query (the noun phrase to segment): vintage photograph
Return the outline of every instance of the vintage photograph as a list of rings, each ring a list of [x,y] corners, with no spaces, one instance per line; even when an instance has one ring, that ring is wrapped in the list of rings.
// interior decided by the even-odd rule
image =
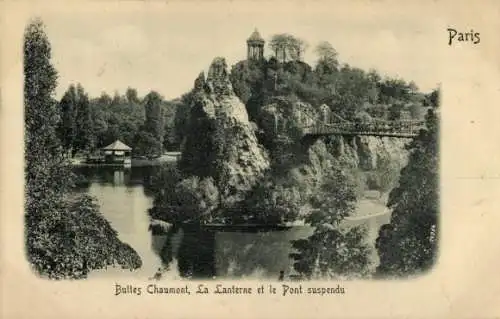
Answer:
[[[288,20],[263,11],[249,14],[205,15],[199,13],[163,16],[159,13],[102,13],[59,16],[53,14],[34,16],[25,24],[24,40],[25,261],[39,277],[53,280],[111,278],[137,278],[154,281],[195,280],[199,279],[297,281],[367,279],[404,279],[422,276],[431,271],[439,254],[439,167],[440,79],[427,77],[426,65],[416,65],[410,55],[400,54],[396,60],[384,56],[390,38],[391,26],[351,18],[325,19],[308,15]]]

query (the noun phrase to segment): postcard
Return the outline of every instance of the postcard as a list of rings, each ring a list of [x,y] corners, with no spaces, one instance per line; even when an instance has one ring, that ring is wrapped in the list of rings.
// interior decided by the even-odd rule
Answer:
[[[499,250],[500,164],[498,99],[500,94],[500,5],[494,2],[396,1],[344,1],[210,1],[147,1],[3,2],[1,112],[2,310],[4,318],[497,318],[500,314]]]

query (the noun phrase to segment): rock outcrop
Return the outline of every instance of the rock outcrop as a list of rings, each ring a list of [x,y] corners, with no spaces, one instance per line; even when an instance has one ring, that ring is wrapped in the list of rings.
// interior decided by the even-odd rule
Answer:
[[[367,190],[376,190],[382,193],[386,193],[396,185],[400,171],[407,162],[408,158],[408,153],[404,146],[411,140],[387,137],[361,136],[350,137],[346,136],[329,136],[316,139],[312,144],[300,149],[304,128],[312,125],[321,120],[322,115],[321,110],[299,100],[295,98],[281,97],[262,107],[260,114],[259,126],[264,132],[265,137],[271,136],[274,141],[268,141],[265,145],[269,148],[273,164],[285,166],[285,170],[296,171],[301,172],[301,178],[320,181],[322,176],[327,171],[334,165],[339,166],[358,180],[359,192],[362,193]]]
[[[265,149],[260,146],[255,135],[255,126],[249,120],[245,106],[234,93],[227,71],[227,66],[224,58],[215,58],[210,67],[206,81],[203,73],[196,79],[193,91],[193,103],[190,115],[188,133],[183,144],[182,157],[179,164],[182,172],[188,175],[195,175],[201,178],[208,177],[213,177],[226,206],[234,203],[242,199],[247,191],[255,185],[269,167],[269,159]]]
[[[272,102],[266,105],[261,109],[259,126],[270,136],[275,136],[277,135],[286,136],[292,139],[296,139],[300,138],[302,133],[301,130],[305,127],[312,125],[320,119],[320,115],[317,109],[312,106],[297,99],[279,97],[275,97]]]
[[[401,169],[408,163],[408,152],[405,147],[411,139],[403,139],[388,137],[360,136],[354,137],[335,137],[330,139],[327,146],[330,152],[334,155],[338,162],[345,170],[349,170],[357,177],[361,192],[370,191],[375,191],[379,192],[381,197],[385,197],[391,189],[397,185]]]
[[[357,167],[364,171],[376,170],[387,161],[398,163],[401,167],[408,161],[408,154],[404,147],[411,139],[405,139],[386,137],[358,136],[353,138],[339,137],[332,139],[330,144],[335,155],[345,163],[351,166]]]
[[[183,144],[182,155],[179,166],[183,174],[204,178],[213,177],[226,207],[243,200],[247,194],[259,181],[268,180],[270,176],[289,176],[283,180],[291,179],[306,180],[315,185],[320,184],[324,175],[334,166],[339,167],[359,179],[360,193],[364,190],[375,190],[385,193],[395,186],[401,169],[407,161],[407,152],[404,147],[408,140],[403,139],[360,136],[354,137],[331,136],[319,139],[305,149],[300,149],[303,129],[321,119],[321,110],[292,97],[274,97],[269,103],[261,108],[257,124],[250,122],[246,108],[234,92],[229,76],[224,58],[217,58],[212,62],[206,78],[202,72],[195,81],[187,135]],[[258,129],[261,134],[258,141],[256,134]]]

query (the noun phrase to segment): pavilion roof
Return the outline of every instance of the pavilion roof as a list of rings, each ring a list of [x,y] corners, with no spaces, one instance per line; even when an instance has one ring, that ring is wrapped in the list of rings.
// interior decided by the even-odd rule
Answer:
[[[102,148],[102,150],[109,150],[124,151],[128,151],[133,149],[119,140],[116,140],[116,141]]]

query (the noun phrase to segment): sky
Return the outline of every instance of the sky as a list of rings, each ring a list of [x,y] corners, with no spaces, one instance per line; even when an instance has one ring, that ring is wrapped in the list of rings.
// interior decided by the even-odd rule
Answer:
[[[246,58],[246,40],[256,27],[267,41],[275,33],[289,33],[304,39],[309,45],[304,60],[313,65],[315,61],[314,46],[321,41],[329,41],[338,52],[340,62],[367,70],[374,68],[382,74],[414,81],[422,91],[427,92],[436,87],[440,81],[439,69],[442,56],[436,48],[436,43],[444,41],[435,34],[437,20],[423,19],[407,8],[372,7],[364,6],[354,10],[354,6],[324,7],[293,5],[271,10],[265,6],[239,6],[229,1],[223,6],[206,5],[186,6],[176,5],[138,6],[117,10],[81,10],[73,12],[52,12],[41,16],[46,25],[46,30],[52,46],[52,60],[59,74],[58,97],[60,97],[70,84],[79,82],[91,96],[98,96],[104,91],[112,95],[115,91],[122,93],[129,87],[136,88],[141,97],[153,89],[168,99],[178,97],[192,88],[194,80],[201,71],[206,71],[214,57],[224,56],[229,66]],[[266,43],[265,54],[271,54]]]

